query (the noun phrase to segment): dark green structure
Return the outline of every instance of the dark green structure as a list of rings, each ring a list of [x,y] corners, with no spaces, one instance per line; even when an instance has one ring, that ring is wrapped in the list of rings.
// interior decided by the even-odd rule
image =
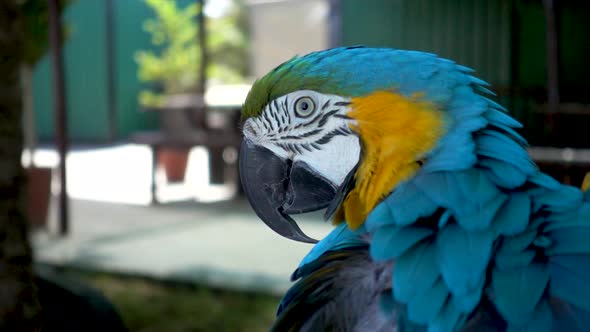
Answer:
[[[135,50],[151,47],[149,37],[142,29],[142,21],[153,13],[142,1],[94,0],[77,0],[68,7],[63,15],[63,20],[69,32],[68,38],[64,45],[69,133],[70,139],[74,142],[106,142],[127,137],[133,131],[155,127],[157,123],[156,115],[139,111],[136,97],[141,85],[137,78],[137,66],[133,58]],[[50,63],[48,54],[36,66],[34,74],[34,106],[39,137],[42,141],[53,139],[54,127]],[[109,57],[107,26],[110,22],[113,33],[112,58]],[[113,77],[109,77],[109,60],[113,65]],[[113,96],[109,95],[109,78],[113,84]],[[112,9],[110,18],[107,1],[111,1]]]
[[[510,75],[509,57],[498,56],[510,52],[510,34],[511,30],[510,19],[510,1],[502,0],[485,0],[481,1],[465,0],[378,0],[358,1],[351,0],[343,2],[343,43],[348,44],[358,43],[432,52],[478,69],[482,77],[497,84],[505,85],[509,83]]]
[[[555,15],[557,23],[558,59],[560,106],[558,114],[554,115],[555,127],[549,129],[546,123],[547,117],[540,106],[547,102],[546,15],[542,0],[341,0],[342,30],[342,44],[347,45],[359,44],[421,50],[435,53],[476,69],[476,75],[490,82],[501,100],[525,125],[524,135],[534,144],[590,147],[590,141],[581,139],[571,133],[586,133],[590,124],[590,66],[587,61],[590,57],[590,18],[590,1],[555,1]]]

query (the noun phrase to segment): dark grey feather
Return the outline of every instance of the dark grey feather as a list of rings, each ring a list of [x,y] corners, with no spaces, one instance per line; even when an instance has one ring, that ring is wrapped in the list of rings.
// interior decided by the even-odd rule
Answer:
[[[324,253],[314,264],[312,271],[297,282],[286,296],[279,311],[279,316],[271,331],[395,331],[395,315],[387,315],[380,307],[381,294],[385,292],[391,292],[391,283],[392,263],[375,263],[369,256],[367,246],[362,246]]]
[[[405,306],[394,302],[386,312],[383,303],[384,296],[391,298],[393,262],[375,262],[370,257],[367,244],[327,252],[311,263],[306,268],[306,272],[284,297],[278,311],[278,318],[270,331],[300,331],[304,332],[321,331],[359,332],[366,331],[391,332],[424,332],[427,328],[412,323],[407,319]],[[490,302],[484,299],[468,319],[460,332],[485,332],[506,331],[507,325]]]

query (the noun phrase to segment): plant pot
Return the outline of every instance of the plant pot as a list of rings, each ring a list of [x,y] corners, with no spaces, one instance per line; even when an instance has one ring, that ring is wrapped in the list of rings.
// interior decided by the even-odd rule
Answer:
[[[184,181],[188,160],[190,149],[186,148],[173,148],[163,147],[158,150],[157,157],[157,161],[158,165],[164,169],[168,182],[180,182]]]
[[[27,184],[27,213],[29,222],[33,228],[43,228],[47,226],[47,217],[48,213],[50,196],[52,172],[52,168],[38,167],[32,166],[26,169],[28,179]]]

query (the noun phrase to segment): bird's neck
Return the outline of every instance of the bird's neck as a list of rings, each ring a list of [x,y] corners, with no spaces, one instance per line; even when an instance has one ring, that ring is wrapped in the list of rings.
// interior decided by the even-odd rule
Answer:
[[[444,133],[444,117],[442,112],[436,108],[434,104],[421,100],[419,96],[408,97],[389,91],[383,91],[364,96],[351,99],[351,110],[346,114],[357,121],[350,128],[360,136],[363,146],[361,159],[355,178],[356,185],[348,194],[335,216],[335,222],[346,220],[350,228],[355,229],[362,224],[371,210],[400,183],[415,174],[419,169],[424,155],[435,147],[438,141]]]

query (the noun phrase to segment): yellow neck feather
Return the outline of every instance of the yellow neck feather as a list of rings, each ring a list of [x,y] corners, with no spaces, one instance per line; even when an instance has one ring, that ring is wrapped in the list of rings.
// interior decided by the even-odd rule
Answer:
[[[583,180],[582,189],[583,192],[590,190],[590,172],[588,172],[585,176]]]
[[[444,123],[443,114],[431,103],[420,100],[418,96],[410,98],[392,92],[382,91],[366,96],[351,99],[351,110],[347,115],[356,120],[356,125],[352,125],[351,129],[358,133],[363,145],[363,154],[355,177],[356,185],[347,196],[336,214],[334,220],[337,224],[345,219],[351,229],[356,229],[363,223],[366,217],[379,201],[392,191],[395,186],[412,176],[420,167],[419,163],[423,156],[434,147],[444,131]]]

